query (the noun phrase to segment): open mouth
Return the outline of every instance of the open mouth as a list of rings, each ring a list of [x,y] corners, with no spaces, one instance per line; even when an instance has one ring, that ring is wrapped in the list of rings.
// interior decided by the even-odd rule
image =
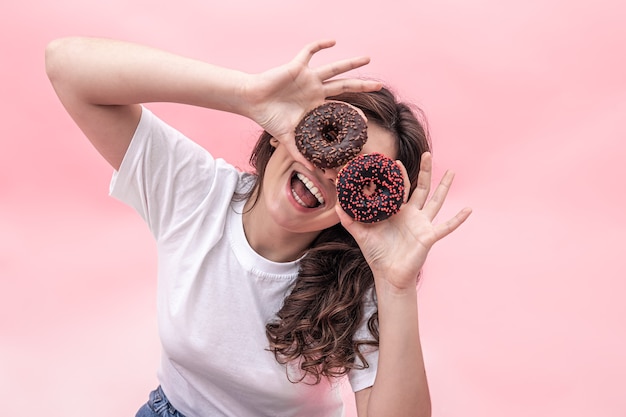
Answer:
[[[308,208],[315,208],[323,205],[325,201],[321,193],[311,180],[302,174],[295,172],[291,179],[291,191],[294,198],[301,206]]]

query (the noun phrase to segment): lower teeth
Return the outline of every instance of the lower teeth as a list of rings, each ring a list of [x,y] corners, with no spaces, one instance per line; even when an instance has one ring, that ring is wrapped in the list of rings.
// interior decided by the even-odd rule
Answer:
[[[298,196],[292,188],[292,194],[294,198],[298,203],[304,207],[308,207]]]

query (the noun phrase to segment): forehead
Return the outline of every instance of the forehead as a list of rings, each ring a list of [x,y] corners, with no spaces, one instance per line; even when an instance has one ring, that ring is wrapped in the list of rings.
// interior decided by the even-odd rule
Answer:
[[[397,159],[397,145],[395,137],[387,130],[374,123],[368,123],[368,138],[363,148],[361,153],[366,154],[376,153],[381,153],[393,159]]]

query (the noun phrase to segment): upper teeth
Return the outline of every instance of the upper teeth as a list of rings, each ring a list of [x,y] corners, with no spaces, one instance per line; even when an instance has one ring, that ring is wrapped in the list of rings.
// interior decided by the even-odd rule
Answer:
[[[304,183],[304,184],[311,193],[316,197],[320,204],[324,204],[325,201],[323,197],[318,188],[314,185],[312,181],[302,174],[301,173],[297,173],[297,178]]]

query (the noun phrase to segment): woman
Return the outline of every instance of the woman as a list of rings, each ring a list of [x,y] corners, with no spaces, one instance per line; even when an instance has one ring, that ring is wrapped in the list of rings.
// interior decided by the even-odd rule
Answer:
[[[67,111],[114,170],[110,194],[134,207],[145,219],[157,242],[159,256],[158,319],[163,354],[158,376],[160,385],[136,416],[338,416],[343,412],[336,379],[346,374],[355,392],[358,416],[430,416],[430,399],[420,344],[416,290],[417,277],[431,246],[462,224],[471,212],[467,208],[445,223],[431,223],[443,203],[453,175],[447,172],[429,200],[432,161],[424,128],[406,106],[395,103],[393,96],[376,81],[333,78],[370,62],[366,57],[353,58],[310,69],[312,55],[335,44],[331,41],[314,42],[303,49],[291,62],[260,74],[245,74],[139,45],[103,39],[68,38],[51,42],[46,51],[46,67],[50,80]],[[362,224],[351,220],[336,204],[335,180],[337,169],[317,169],[294,148],[294,127],[305,113],[331,96],[360,108],[368,119],[368,139],[362,153],[379,152],[401,161],[408,192],[400,213],[378,224]],[[217,159],[159,119],[140,104],[159,101],[175,102],[235,113],[251,119],[265,129],[251,157],[256,174],[240,173],[221,159]]]

